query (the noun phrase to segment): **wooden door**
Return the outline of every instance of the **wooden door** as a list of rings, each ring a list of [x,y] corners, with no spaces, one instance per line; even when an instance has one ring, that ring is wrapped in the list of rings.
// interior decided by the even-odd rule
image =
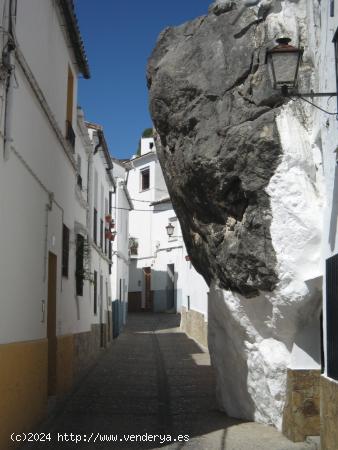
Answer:
[[[49,251],[48,264],[48,287],[47,320],[48,357],[48,395],[54,395],[56,392],[56,359],[57,355],[56,342],[56,303],[57,281],[57,256],[50,252]]]
[[[167,267],[167,309],[170,310],[174,308],[175,306],[175,271],[174,264],[168,264]]]
[[[103,301],[103,277],[104,276],[100,275],[100,289],[99,293],[100,297],[99,296],[100,302],[100,345],[101,347],[105,347],[105,329],[103,321],[103,306],[104,308]]]
[[[145,310],[150,311],[152,310],[152,305],[151,286],[151,268],[146,266],[143,270],[144,274],[144,278],[145,296]]]

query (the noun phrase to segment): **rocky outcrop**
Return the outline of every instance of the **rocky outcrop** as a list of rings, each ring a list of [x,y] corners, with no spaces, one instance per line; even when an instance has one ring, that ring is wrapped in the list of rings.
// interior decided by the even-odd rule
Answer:
[[[262,2],[254,8],[243,8],[232,0],[219,0],[212,5],[207,15],[178,27],[164,30],[149,61],[147,77],[150,94],[150,109],[157,135],[157,151],[175,209],[180,221],[186,245],[194,265],[210,286],[209,346],[218,375],[218,388],[221,407],[232,415],[274,424],[280,428],[285,396],[287,366],[291,361],[295,343],[318,313],[321,297],[314,279],[318,275],[320,198],[316,185],[317,177],[309,131],[311,124],[308,117],[291,102],[286,102],[271,86],[265,63],[266,48],[274,44],[274,37],[290,33],[296,45],[305,32],[305,0]],[[306,350],[303,356],[316,365],[314,352]]]
[[[266,89],[267,75],[264,63],[264,50],[257,48],[257,36],[264,40],[264,30],[256,22],[254,12],[248,11],[244,16],[246,21],[252,24],[246,33],[230,25],[236,11],[231,11],[227,14],[216,15],[212,13],[176,29],[169,29],[163,32],[149,64],[148,77],[151,98],[150,107],[155,127],[159,136],[157,143],[159,158],[167,178],[169,189],[182,224],[185,240],[195,266],[209,283],[216,275],[221,287],[239,292],[246,296],[255,295],[261,290],[271,291],[277,283],[276,260],[270,234],[271,211],[266,188],[279,163],[281,152],[280,140],[275,121],[276,108],[282,101],[271,88]]]

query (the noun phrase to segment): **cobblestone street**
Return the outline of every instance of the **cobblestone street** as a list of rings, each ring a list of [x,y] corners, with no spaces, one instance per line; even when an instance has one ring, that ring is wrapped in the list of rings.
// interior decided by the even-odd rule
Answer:
[[[208,354],[178,329],[180,316],[159,314],[135,314],[129,316],[128,326],[64,404],[62,410],[41,428],[40,432],[51,432],[51,443],[31,444],[23,448],[40,448],[107,449],[140,448],[151,449],[162,448],[175,449],[278,450],[302,450],[314,448],[307,444],[292,444],[273,428],[251,423],[246,423],[227,418],[224,414],[218,412],[214,395],[214,380]],[[162,435],[151,442],[136,442],[136,437],[131,435],[142,435],[145,440],[146,435]],[[118,442],[102,442],[107,436],[113,436]],[[164,442],[163,435],[170,435],[172,442]],[[82,442],[74,443],[75,435],[81,436]],[[129,435],[129,442],[123,442],[126,435]],[[73,432],[73,442],[64,440],[71,438]]]

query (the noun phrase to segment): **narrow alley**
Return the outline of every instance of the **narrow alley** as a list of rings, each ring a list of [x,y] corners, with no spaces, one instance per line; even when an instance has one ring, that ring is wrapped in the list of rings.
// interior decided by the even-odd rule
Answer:
[[[51,415],[35,436],[50,435],[51,441],[25,445],[22,449],[59,448],[96,449],[144,448],[148,449],[165,448],[176,449],[277,450],[309,450],[315,448],[306,443],[296,444],[290,442],[273,428],[253,423],[247,423],[228,418],[217,410],[214,388],[214,379],[208,353],[179,329],[180,315],[141,313],[130,315],[127,328],[108,350],[102,355],[98,362],[64,403],[57,414]]]

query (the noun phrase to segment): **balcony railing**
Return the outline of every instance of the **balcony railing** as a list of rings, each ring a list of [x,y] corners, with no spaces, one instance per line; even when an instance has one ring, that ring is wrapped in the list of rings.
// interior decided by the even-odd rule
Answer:
[[[73,149],[75,149],[75,144],[76,136],[74,131],[72,127],[72,125],[67,119],[66,124],[66,138],[68,142],[69,142]]]

